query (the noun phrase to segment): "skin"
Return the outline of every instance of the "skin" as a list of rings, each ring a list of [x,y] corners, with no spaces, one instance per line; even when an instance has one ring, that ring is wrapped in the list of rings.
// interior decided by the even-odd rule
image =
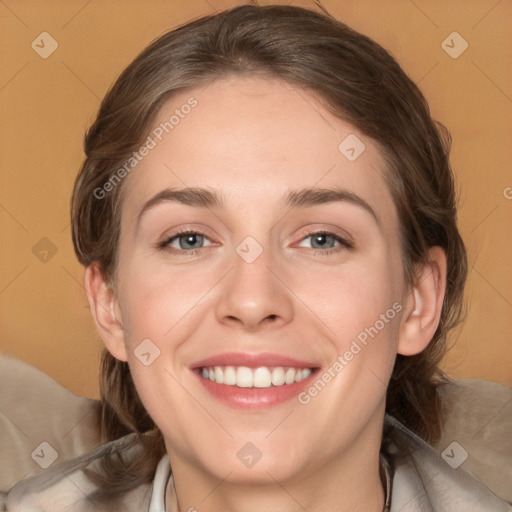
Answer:
[[[176,95],[162,108],[156,126],[194,95],[199,104],[151,151],[123,183],[122,225],[115,287],[108,287],[95,263],[86,269],[85,280],[92,312],[103,341],[114,356],[128,363],[143,403],[163,433],[174,476],[180,510],[221,511],[381,511],[384,494],[377,469],[387,385],[397,352],[408,356],[422,351],[430,341],[438,324],[445,288],[446,260],[440,247],[429,250],[429,263],[418,270],[419,282],[412,287],[405,282],[400,254],[398,216],[384,178],[384,165],[375,143],[352,126],[328,113],[313,94],[277,80],[247,76],[229,77]],[[349,348],[356,336],[377,321],[396,302],[403,308],[306,406],[293,399],[271,408],[251,412],[229,407],[207,393],[189,367],[196,361],[228,350],[254,353],[269,352],[315,362],[321,373]],[[349,200],[293,209],[283,205],[282,197],[291,190],[310,187],[341,188],[364,199],[376,216]],[[221,193],[223,206],[206,208],[165,201],[151,207],[137,221],[145,202],[166,188],[204,187]],[[179,247],[179,238],[170,242],[176,253],[157,247],[185,227],[205,235],[204,246],[191,255]],[[350,134],[355,134],[367,147],[355,161],[349,161],[337,147]],[[160,349],[160,356],[149,366],[142,365],[133,351],[147,337]],[[235,250],[248,235],[254,238],[264,251],[253,263],[246,263]],[[237,457],[237,452],[249,441],[263,454],[258,463],[248,469]],[[350,241],[350,248],[327,237],[327,247],[315,245],[310,233],[327,231]]]

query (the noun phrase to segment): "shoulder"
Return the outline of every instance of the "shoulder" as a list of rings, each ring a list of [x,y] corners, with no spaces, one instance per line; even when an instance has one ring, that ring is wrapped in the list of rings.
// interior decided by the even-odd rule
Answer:
[[[392,417],[385,416],[395,468],[391,511],[417,511],[456,512],[463,510],[476,512],[501,511],[512,511],[510,491],[512,476],[510,433],[512,429],[511,390],[505,386],[489,381],[456,381],[448,384],[441,389],[445,422],[442,437],[436,445],[429,445]]]
[[[96,469],[105,458],[120,451],[127,457],[133,456],[140,448],[135,437],[131,435],[100,446],[83,455],[70,459],[47,470],[24,480],[15,485],[2,499],[2,512],[16,512],[22,510],[26,512],[62,512],[72,510],[76,512],[97,512],[99,507],[94,501],[93,495],[96,487],[86,476],[87,471]],[[151,496],[151,485],[142,485],[135,488],[120,499],[107,504],[102,503],[100,509],[104,512],[116,511],[121,510],[126,511],[141,512],[148,509]]]
[[[100,444],[100,411],[98,401],[92,400],[75,395],[40,370],[14,357],[0,354],[0,433],[0,491],[6,492],[22,479],[39,472],[50,465],[76,456],[92,449]],[[52,455],[43,459],[39,458],[43,449]]]
[[[435,446],[440,453],[446,452],[449,456],[452,448],[458,450],[464,458],[460,465],[464,470],[482,482],[494,492],[507,501],[512,502],[512,389],[502,384],[483,380],[470,379],[455,381],[441,388],[440,392],[444,422],[442,436]]]

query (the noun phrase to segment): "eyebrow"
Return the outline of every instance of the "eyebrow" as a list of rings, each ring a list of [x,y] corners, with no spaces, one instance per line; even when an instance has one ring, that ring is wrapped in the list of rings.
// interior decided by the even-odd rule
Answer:
[[[168,188],[161,191],[146,202],[139,213],[137,219],[137,226],[144,214],[149,210],[162,203],[175,202],[194,207],[213,208],[219,208],[223,206],[223,201],[218,193],[201,187],[188,187],[184,189],[176,189]]]
[[[337,202],[347,202],[360,207],[369,213],[380,227],[380,222],[378,217],[374,210],[365,200],[355,193],[343,189],[333,188],[321,188],[315,187],[289,191],[283,198],[284,205],[290,208],[304,208]],[[161,191],[154,196],[145,203],[138,215],[137,224],[139,223],[143,215],[149,210],[162,203],[175,202],[194,207],[207,208],[222,208],[223,202],[221,195],[217,191],[199,187],[190,187],[183,189],[176,189],[168,188]]]
[[[348,202],[360,207],[369,213],[374,219],[376,223],[380,226],[380,221],[375,211],[365,200],[355,193],[343,189],[335,188],[318,188],[314,187],[291,191],[285,197],[284,202],[288,207],[293,208],[308,207],[326,204],[336,202]]]

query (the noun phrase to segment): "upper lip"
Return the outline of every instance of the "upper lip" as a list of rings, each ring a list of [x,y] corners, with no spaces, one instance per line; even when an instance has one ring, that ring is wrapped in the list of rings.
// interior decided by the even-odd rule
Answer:
[[[263,367],[276,367],[311,368],[317,368],[319,365],[315,363],[281,355],[269,353],[263,353],[257,354],[234,352],[227,352],[206,358],[192,364],[191,368],[195,369],[203,367],[226,366],[243,366],[252,368]]]

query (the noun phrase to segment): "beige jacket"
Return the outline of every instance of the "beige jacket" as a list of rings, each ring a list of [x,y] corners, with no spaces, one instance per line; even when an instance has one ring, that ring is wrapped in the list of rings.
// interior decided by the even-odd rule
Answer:
[[[4,498],[2,510],[8,512],[63,512],[67,511],[86,512],[109,511],[150,512],[177,512],[177,502],[168,460],[165,456],[159,465],[153,485],[143,485],[135,488],[123,497],[110,504],[94,503],[89,497],[95,488],[83,474],[84,468],[92,468],[114,446],[121,447],[129,438],[123,438],[56,466],[48,471],[40,473],[17,484]],[[453,469],[437,452],[392,418],[387,417],[386,422],[394,427],[391,435],[394,445],[407,453],[403,460],[395,460],[395,470],[392,487],[390,512],[511,512],[512,507],[494,494],[485,486],[461,468]],[[169,485],[171,490],[171,500],[165,505],[165,490]],[[134,446],[128,453],[134,454],[139,447]],[[454,459],[460,455],[455,453]]]
[[[427,444],[394,419],[386,416],[386,424],[392,427],[391,461],[394,467],[391,491],[390,512],[491,512],[512,511],[512,403],[510,390],[502,385],[480,381],[459,381],[445,389],[446,426],[440,443],[434,447]],[[72,511],[81,512],[96,511],[178,512],[170,466],[166,456],[160,463],[153,484],[136,487],[123,497],[108,505],[93,503],[89,498],[95,487],[84,475],[84,468],[94,468],[113,448],[124,449],[133,439],[128,436],[96,448],[51,467],[20,482],[0,498],[1,510],[11,512],[57,512]],[[71,446],[81,447],[93,443],[98,436],[81,430],[94,429],[96,424],[89,416],[94,416],[95,404],[70,394],[59,395],[56,391],[64,389],[46,376],[22,363],[10,360],[17,370],[13,375],[6,371],[4,362],[0,361],[0,412],[0,441],[0,487],[6,480],[9,474],[19,475],[18,460],[26,448],[27,441],[7,416],[23,420],[13,404],[27,403],[28,396],[20,396],[27,372],[35,372],[28,380],[38,384],[36,395],[42,393],[43,384],[53,389],[52,398],[76,403],[77,414],[88,418],[70,432],[60,444],[54,431],[52,438],[46,431],[46,437],[62,458],[63,453],[72,454]],[[13,452],[3,451],[9,445],[15,447],[17,456],[8,461],[5,455]],[[8,382],[19,380],[16,391],[8,392]],[[135,454],[141,447],[136,444],[127,451],[127,457]],[[58,415],[52,414],[52,427],[61,425]],[[169,489],[170,503],[164,504],[165,489]],[[32,452],[33,463],[44,448],[41,452]],[[6,400],[12,394],[17,395],[15,400]],[[38,426],[46,428],[43,421]],[[72,421],[67,419],[68,428]]]

